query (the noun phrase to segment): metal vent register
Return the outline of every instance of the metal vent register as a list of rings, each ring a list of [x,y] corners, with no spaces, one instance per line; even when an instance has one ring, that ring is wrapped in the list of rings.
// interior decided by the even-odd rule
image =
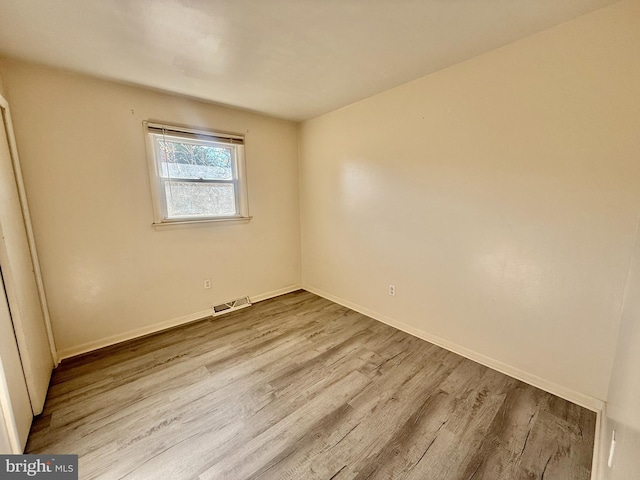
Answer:
[[[250,298],[246,296],[234,300],[217,305],[212,306],[212,315],[216,316],[247,307],[251,306]]]

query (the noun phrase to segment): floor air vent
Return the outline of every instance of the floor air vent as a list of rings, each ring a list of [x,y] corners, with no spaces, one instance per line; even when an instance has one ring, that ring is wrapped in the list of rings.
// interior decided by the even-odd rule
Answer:
[[[212,306],[212,315],[216,316],[247,307],[252,306],[248,296],[245,296],[228,302]]]

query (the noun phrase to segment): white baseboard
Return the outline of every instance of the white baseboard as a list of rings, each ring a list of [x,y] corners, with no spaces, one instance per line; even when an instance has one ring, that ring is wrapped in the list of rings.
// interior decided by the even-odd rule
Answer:
[[[180,325],[188,323],[205,318],[211,315],[210,309],[197,312],[157,323],[100,339],[58,351],[58,357],[61,361],[65,359],[112,345],[137,338],[155,333]]]
[[[303,285],[303,289],[351,309],[370,317],[381,322],[450,351],[521,381],[576,404],[598,413],[602,410],[604,402],[594,397],[578,392],[535,375],[452,342],[378,313],[354,303],[331,294],[309,285]]]
[[[182,325],[211,316],[211,309],[201,311],[171,319],[132,330],[119,334],[111,336],[58,351],[57,354],[59,361],[85,353],[126,341],[152,334],[181,325]],[[300,284],[286,287],[250,297],[251,302],[254,303],[298,290],[302,288]]]
[[[286,287],[263,294],[252,296],[250,298],[251,302],[255,303],[272,298],[303,289],[302,285],[298,284]]]
[[[297,284],[249,297],[254,303],[302,289],[321,296],[400,330],[446,349],[474,361],[591,410],[600,413],[605,405],[603,401],[555,383],[442,338],[431,334],[371,310],[362,306],[336,296],[309,285],[301,285]],[[99,349],[108,346],[154,333],[205,318],[211,315],[211,310],[205,310],[175,318],[65,349],[57,352],[58,358],[61,360]]]

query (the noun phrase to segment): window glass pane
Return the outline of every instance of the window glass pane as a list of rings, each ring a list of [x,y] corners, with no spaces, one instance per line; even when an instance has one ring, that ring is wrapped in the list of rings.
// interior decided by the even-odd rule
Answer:
[[[235,192],[233,184],[218,184],[171,181],[165,183],[165,188],[167,203],[167,213],[169,218],[176,217],[212,217],[237,215]]]
[[[172,141],[156,136],[157,150],[160,156],[161,174],[163,178],[194,179],[221,180],[233,180],[233,170],[232,163],[233,159],[232,148],[221,144],[204,145],[187,142]]]

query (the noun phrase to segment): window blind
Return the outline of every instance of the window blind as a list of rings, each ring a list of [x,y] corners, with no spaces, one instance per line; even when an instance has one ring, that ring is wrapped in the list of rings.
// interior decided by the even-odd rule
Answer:
[[[221,143],[237,144],[244,145],[244,137],[239,135],[216,132],[215,133],[193,129],[162,125],[163,124],[147,123],[147,129],[149,133],[168,136],[175,135],[184,138],[189,138],[213,141]]]

